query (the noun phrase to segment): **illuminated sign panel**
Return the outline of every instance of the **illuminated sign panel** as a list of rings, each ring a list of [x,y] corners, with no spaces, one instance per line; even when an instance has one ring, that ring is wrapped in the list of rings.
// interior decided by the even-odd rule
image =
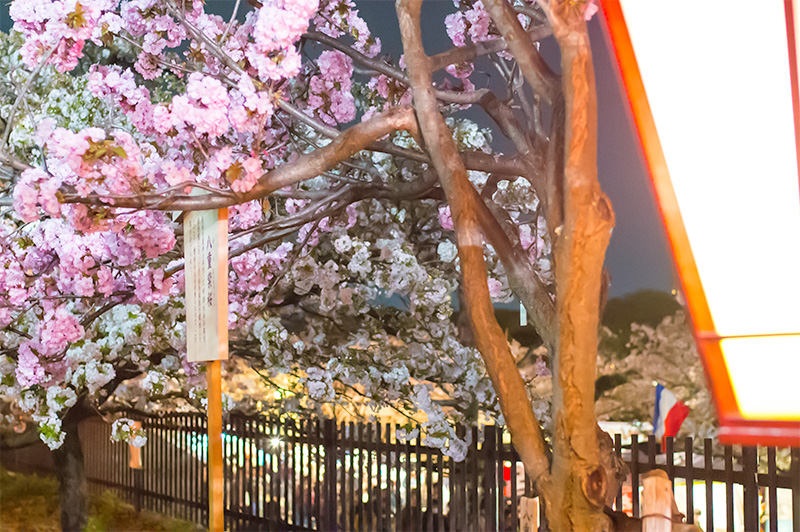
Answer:
[[[798,175],[796,43],[794,37],[795,9],[791,2],[760,2],[757,9],[744,0],[724,2],[674,1],[668,5],[638,0],[603,1],[603,11],[674,254],[719,415],[724,442],[800,444],[800,179]]]

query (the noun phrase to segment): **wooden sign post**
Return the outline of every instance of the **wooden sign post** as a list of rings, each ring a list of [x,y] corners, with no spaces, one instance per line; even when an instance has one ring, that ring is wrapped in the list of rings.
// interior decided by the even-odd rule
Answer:
[[[209,531],[220,532],[224,529],[222,432],[221,373],[220,361],[228,358],[228,280],[227,208],[216,211],[198,211],[186,213],[184,221],[185,288],[187,353],[189,362],[207,362],[208,445],[209,517]]]

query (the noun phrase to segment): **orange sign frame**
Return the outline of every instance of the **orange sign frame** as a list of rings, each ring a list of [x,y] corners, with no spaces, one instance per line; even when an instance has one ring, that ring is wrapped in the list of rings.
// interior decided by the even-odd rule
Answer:
[[[737,403],[733,386],[720,345],[721,338],[716,332],[712,318],[667,167],[665,159],[619,0],[603,0],[601,9],[609,42],[615,56],[657,199],[694,327],[696,340],[720,422],[720,441],[725,443],[800,446],[800,422],[796,421],[762,419],[756,420],[744,418]],[[785,0],[797,151],[800,162],[800,104],[794,24],[794,8],[792,0]]]

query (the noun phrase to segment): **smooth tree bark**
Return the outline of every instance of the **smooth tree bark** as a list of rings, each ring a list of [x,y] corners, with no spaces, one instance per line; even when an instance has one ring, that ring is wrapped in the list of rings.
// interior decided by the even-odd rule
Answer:
[[[608,488],[607,473],[600,463],[594,408],[594,396],[603,262],[614,221],[614,214],[609,200],[601,190],[597,177],[596,149],[597,145],[597,111],[594,75],[587,28],[581,12],[570,2],[551,2],[547,11],[561,50],[562,82],[566,113],[563,196],[563,225],[555,243],[556,291],[559,330],[557,351],[554,360],[554,409],[555,417],[552,474],[552,483],[545,496],[558,511],[553,513],[551,523],[554,530],[603,530],[609,528],[602,512]]]

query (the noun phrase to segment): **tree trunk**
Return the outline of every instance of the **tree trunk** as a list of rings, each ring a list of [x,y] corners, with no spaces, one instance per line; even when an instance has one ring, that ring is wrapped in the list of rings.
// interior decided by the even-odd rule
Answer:
[[[77,416],[71,416],[69,412],[63,421],[62,428],[66,435],[62,446],[53,452],[55,466],[59,483],[59,491],[61,510],[61,527],[64,532],[80,532],[87,526],[87,487],[81,443],[79,437]]]
[[[544,492],[548,517],[553,530],[608,530],[612,527],[603,510],[609,485],[608,473],[601,463],[594,410],[594,396],[603,262],[614,221],[613,211],[597,180],[596,151],[596,101],[592,61],[587,29],[580,2],[553,1],[548,4],[548,16],[561,49],[562,79],[566,115],[563,196],[563,225],[558,228],[554,251],[556,271],[556,295],[559,330],[557,351],[554,360],[554,448],[550,488]]]

